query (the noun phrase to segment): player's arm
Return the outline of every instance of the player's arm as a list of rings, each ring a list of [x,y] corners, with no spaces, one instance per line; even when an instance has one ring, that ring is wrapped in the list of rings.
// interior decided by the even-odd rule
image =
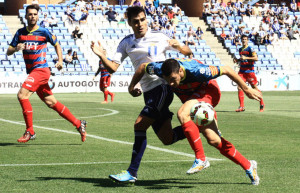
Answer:
[[[93,81],[95,79],[100,72],[101,70],[100,65],[99,67],[93,78]]]
[[[253,51],[252,56],[249,57],[244,55],[241,55],[240,60],[247,60],[258,61],[258,57],[255,51],[254,53]]]
[[[225,75],[227,76],[233,81],[244,91],[248,98],[258,100],[256,101],[260,101],[262,98],[262,96],[260,92],[254,89],[248,87],[244,81],[242,79],[231,67],[227,66],[222,66],[220,67],[221,73],[221,75]]]
[[[140,89],[139,88],[135,88],[135,87],[144,75],[145,73],[145,68],[147,64],[148,63],[145,63],[141,64],[134,74],[130,84],[128,88],[128,92],[134,97],[140,96],[142,93]]]
[[[171,40],[168,40],[170,46],[171,46],[176,49],[181,53],[186,56],[188,56],[192,54],[192,53],[191,49],[187,46],[185,45],[181,45],[178,40],[174,39],[169,39]]]
[[[58,57],[58,60],[56,64],[55,63],[55,67],[59,70],[61,70],[63,67],[63,56],[61,47],[59,43],[57,42],[54,46],[56,52]]]
[[[21,51],[19,50],[24,50],[25,48],[25,44],[24,43],[20,43],[15,47],[9,46],[7,50],[7,55],[9,56],[15,53],[16,52]]]
[[[93,40],[91,43],[91,48],[94,53],[101,59],[103,64],[107,70],[108,72],[112,74],[112,73],[116,72],[119,66],[119,64],[109,60],[108,59],[105,54],[105,51],[101,45],[100,41],[98,41],[98,46]]]

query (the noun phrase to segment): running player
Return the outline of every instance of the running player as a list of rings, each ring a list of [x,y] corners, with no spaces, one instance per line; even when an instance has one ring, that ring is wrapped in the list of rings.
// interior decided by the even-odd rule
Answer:
[[[36,135],[33,128],[33,113],[31,104],[29,100],[30,96],[35,92],[46,105],[56,111],[59,115],[73,124],[81,135],[82,142],[84,142],[86,138],[86,120],[79,120],[70,112],[68,108],[56,100],[48,84],[50,73],[46,59],[47,42],[50,42],[55,48],[58,57],[58,61],[55,66],[58,70],[62,69],[62,51],[55,35],[51,34],[48,30],[37,25],[39,6],[37,5],[29,5],[26,9],[26,18],[29,26],[19,29],[16,33],[7,51],[8,56],[13,54],[21,50],[23,51],[23,55],[26,65],[26,69],[28,76],[22,85],[17,95],[19,101],[23,111],[23,114],[26,125],[26,130],[23,136],[17,140],[18,142],[25,143],[36,138]]]
[[[111,102],[113,102],[115,94],[109,91],[108,92],[107,86],[108,88],[110,84],[111,74],[107,71],[102,62],[100,58],[99,63],[99,67],[93,79],[93,81],[100,72],[101,72],[100,83],[99,87],[100,89],[104,94],[104,101],[100,103],[103,104],[107,104],[108,102],[108,96],[109,94],[111,98]]]
[[[173,114],[170,112],[169,107],[173,99],[173,93],[165,81],[156,76],[144,76],[140,83],[144,94],[145,105],[134,125],[135,137],[132,154],[131,162],[129,167],[125,172],[115,175],[108,176],[115,181],[122,182],[135,182],[137,178],[137,173],[142,157],[147,145],[146,131],[151,125],[160,140],[166,145],[172,144],[179,140],[185,138],[183,131],[181,126],[172,129],[171,121]],[[165,54],[167,50],[173,50],[178,51],[185,55],[189,55],[192,53],[188,46],[182,45],[176,40],[170,39],[164,34],[160,32],[154,32],[148,31],[148,23],[146,17],[145,11],[142,7],[134,6],[127,8],[126,12],[129,23],[134,33],[125,37],[120,43],[116,53],[111,61],[106,58],[105,53],[100,43],[96,44],[92,42],[91,47],[94,53],[100,57],[109,73],[114,73],[126,57],[129,56],[136,70],[142,63],[148,62],[166,60]]]
[[[243,168],[251,180],[252,184],[257,185],[259,184],[259,178],[257,174],[257,163],[253,160],[250,161],[236,150],[232,143],[224,139],[219,131],[217,122],[216,111],[214,122],[207,126],[198,128],[195,123],[191,120],[190,114],[190,110],[194,104],[203,101],[210,104],[214,107],[219,103],[221,95],[219,87],[216,80],[212,80],[222,75],[226,75],[240,86],[240,87],[250,99],[260,100],[261,94],[259,91],[249,88],[241,78],[228,66],[210,66],[202,64],[200,61],[193,59],[169,59],[164,62],[154,62],[141,64],[139,68],[136,72],[129,87],[129,91],[132,95],[139,94],[134,87],[145,74],[156,75],[165,79],[173,89],[176,95],[179,97],[183,104],[178,111],[177,116],[181,124],[185,134],[191,146],[195,153],[196,158],[192,167],[187,172],[187,174],[192,174],[200,171],[206,168],[210,165],[205,156],[200,136],[199,129],[206,138],[209,144],[221,151],[219,152]]]
[[[258,59],[257,55],[255,51],[252,47],[248,46],[248,36],[246,35],[242,35],[241,38],[242,42],[242,46],[243,47],[239,48],[240,59],[234,58],[234,63],[239,63],[240,67],[240,69],[238,75],[242,78],[244,82],[248,82],[251,86],[252,88],[257,90],[260,91],[257,86],[257,80],[256,76],[254,72],[254,62],[258,60]],[[236,112],[241,112],[245,111],[244,98],[244,93],[240,87],[238,85],[238,94],[240,105]],[[264,103],[262,98],[260,101],[260,112],[264,112]]]

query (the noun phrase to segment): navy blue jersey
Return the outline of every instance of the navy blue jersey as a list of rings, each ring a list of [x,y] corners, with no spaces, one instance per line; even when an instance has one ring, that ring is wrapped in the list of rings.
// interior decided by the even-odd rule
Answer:
[[[252,60],[241,60],[240,65],[240,73],[249,73],[254,72],[254,61]],[[241,57],[243,55],[247,57],[252,57],[257,54],[256,53],[254,49],[252,47],[248,46],[245,48],[239,48],[239,53]]]
[[[221,70],[219,66],[214,66],[206,65],[199,61],[195,59],[176,59],[179,63],[182,68],[183,68],[185,76],[184,77],[181,81],[179,86],[177,88],[173,88],[174,91],[176,95],[180,96],[181,95],[189,95],[200,88],[201,86],[206,85],[207,85],[210,80],[218,77],[222,75],[222,74]],[[161,62],[153,62],[146,65],[145,69],[146,73],[150,74],[150,75],[154,74],[162,78],[162,74],[161,67],[163,63],[163,61]]]

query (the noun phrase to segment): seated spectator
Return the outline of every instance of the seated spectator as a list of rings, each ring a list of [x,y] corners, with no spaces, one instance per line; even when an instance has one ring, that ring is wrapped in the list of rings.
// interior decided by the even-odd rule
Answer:
[[[125,4],[125,0],[118,0],[118,2],[121,7]]]
[[[163,13],[163,9],[164,9],[162,4],[160,4],[158,8],[156,8],[157,15],[161,15],[159,14]]]
[[[58,27],[58,20],[57,19],[54,15],[50,17],[52,18],[49,20],[49,25],[51,28],[56,27]]]
[[[151,25],[151,29],[154,31],[159,31],[160,30],[160,26],[157,20],[154,20],[153,24],[152,22]]]
[[[271,45],[272,43],[270,39],[270,35],[268,34],[264,37],[263,42],[263,44],[267,45]]]
[[[300,1],[297,1],[297,4],[298,12],[300,12]]]
[[[153,0],[153,4],[156,9],[158,9],[158,8],[160,5],[160,1],[158,0]]]
[[[142,7],[142,5],[140,1],[141,0],[135,0],[132,5],[133,6],[138,6]]]
[[[187,33],[187,38],[185,42],[184,41],[185,45],[189,46],[187,45],[195,45],[194,37],[192,33]]]
[[[236,35],[232,42],[232,44],[236,46],[237,47],[242,45],[241,40],[239,35]]]
[[[79,23],[86,23],[87,21],[88,16],[89,14],[87,10],[83,9],[81,9],[81,18],[79,19]]]
[[[280,26],[277,20],[274,20],[274,22],[272,26],[272,28],[274,31],[274,33],[279,34]]]
[[[202,15],[203,13],[203,18],[205,21],[207,17],[212,15],[210,9],[208,5],[205,5],[203,11]]]
[[[293,20],[291,19],[290,15],[286,15],[286,19],[285,17],[284,22],[285,27],[288,27],[292,25],[293,24]]]
[[[294,32],[292,28],[292,26],[289,26],[287,31],[287,35],[290,41],[291,40],[295,40],[298,39],[294,37]]]
[[[93,6],[92,2],[88,2],[90,3],[87,3],[85,8],[86,8],[87,11],[92,10],[93,10]]]
[[[241,4],[241,6],[239,10],[239,15],[242,16],[246,16],[246,7],[245,9],[244,4]]]
[[[41,22],[40,25],[40,26],[44,28],[49,27],[50,21],[50,20],[47,15],[47,12],[46,14],[45,12],[44,17]]]
[[[151,2],[148,7],[146,9],[147,14],[151,16],[152,18],[155,14],[156,16],[156,10],[154,6],[153,6]]]
[[[176,14],[173,16],[173,20],[172,18],[171,21],[172,25],[177,26],[178,26],[179,20]]]
[[[101,7],[102,5],[103,11],[105,10],[109,10],[109,5],[107,1],[105,0],[101,0],[100,3]]]
[[[259,6],[258,8],[259,3],[256,3],[254,7],[252,9],[252,15],[258,17],[256,16],[261,16],[261,12]]]
[[[202,29],[199,27],[198,27],[195,33],[196,33],[196,38],[199,40],[197,41],[204,39],[202,37],[203,33]]]
[[[78,63],[79,65],[79,59],[76,51],[74,51],[72,57],[72,61],[74,65],[74,69]]]
[[[85,1],[81,0],[78,0],[77,4],[80,8],[81,9],[85,9],[85,5],[86,5]]]
[[[222,33],[220,35],[220,39],[222,42],[228,39],[228,37],[225,33],[224,29],[222,29]]]
[[[171,9],[169,9],[167,14],[168,16],[169,21],[170,20],[173,19],[173,18],[175,14],[173,10]]]
[[[291,0],[290,6],[290,10],[293,12],[297,12],[297,5],[296,0]]]
[[[172,29],[170,24],[169,23],[166,27],[166,30],[165,28],[164,32],[169,38],[174,39],[175,39],[175,33],[173,29]]]
[[[279,38],[283,40],[288,40],[288,39],[287,35],[286,30],[285,30],[283,25],[281,25],[279,32]]]
[[[217,15],[213,15],[213,17],[211,21],[211,25],[210,26],[213,31],[214,31],[215,28],[219,28],[220,26],[219,18],[217,18]]]
[[[161,13],[161,15],[157,18],[159,19],[159,23],[162,27],[166,27],[167,23],[168,23],[168,19],[167,15]]]
[[[236,33],[232,26],[229,26],[229,30],[228,39],[233,41],[233,40],[235,37]]]
[[[228,3],[224,10],[225,10],[226,15],[231,15],[233,11],[233,9],[230,2],[228,2]]]
[[[276,33],[271,33],[269,37],[269,39],[272,45],[275,44],[273,43],[278,41],[278,36],[274,34]]]
[[[178,7],[177,4],[176,2],[172,8],[173,12],[177,15],[183,16],[182,15],[181,8]]]
[[[117,12],[113,11],[112,8],[109,8],[109,11],[106,12],[105,15],[106,16],[108,21],[110,22],[113,21],[118,22],[117,18],[116,20]]]
[[[76,26],[74,31],[72,33],[72,38],[77,39],[77,38],[81,39],[81,37],[83,34],[84,33],[80,33],[80,28],[77,26]]]
[[[98,10],[102,10],[103,9],[101,5],[99,0],[95,0],[91,3],[93,4],[93,9],[94,11]]]
[[[279,25],[284,25],[284,20],[285,16],[283,12],[283,10],[281,10],[280,13],[279,12],[277,19],[278,17],[278,21]]]
[[[225,15],[221,15],[219,21],[221,29],[222,28],[226,27],[229,23],[229,22],[226,17],[223,16]]]
[[[69,64],[73,64],[72,61],[73,61],[72,56],[72,51],[70,48],[67,52],[67,55],[66,53],[65,57],[63,61],[65,62],[66,68]]]
[[[212,6],[210,10],[211,14],[218,14],[219,13],[219,9],[214,6],[216,5],[212,4]]]
[[[246,11],[246,16],[251,16],[252,14],[252,8],[250,4],[247,4]]]

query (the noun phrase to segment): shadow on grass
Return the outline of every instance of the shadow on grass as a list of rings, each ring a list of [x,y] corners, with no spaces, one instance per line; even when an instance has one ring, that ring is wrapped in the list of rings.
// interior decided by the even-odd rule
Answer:
[[[74,178],[54,177],[37,177],[37,181],[63,180],[69,180],[81,182],[86,183],[90,183],[94,185],[94,186],[110,188],[115,187],[127,187],[127,188],[135,186],[136,187],[142,187],[146,189],[170,189],[174,188],[181,189],[194,188],[199,186],[199,184],[210,184],[214,185],[219,184],[237,184],[241,185],[242,184],[249,185],[249,183],[239,183],[217,182],[199,182],[199,179],[170,179],[148,180],[143,180],[137,181],[134,185],[126,183],[126,184],[122,183],[118,183],[111,180],[112,179],[104,178]],[[26,180],[19,180],[22,181],[28,181]],[[30,181],[35,181],[33,180],[27,180]]]
[[[28,143],[24,144],[26,143],[0,143],[0,147],[3,146],[14,146],[19,147],[34,146],[56,146],[54,145],[62,146],[64,145],[71,146],[69,145],[73,146],[82,145],[80,144],[31,144],[30,142]]]

